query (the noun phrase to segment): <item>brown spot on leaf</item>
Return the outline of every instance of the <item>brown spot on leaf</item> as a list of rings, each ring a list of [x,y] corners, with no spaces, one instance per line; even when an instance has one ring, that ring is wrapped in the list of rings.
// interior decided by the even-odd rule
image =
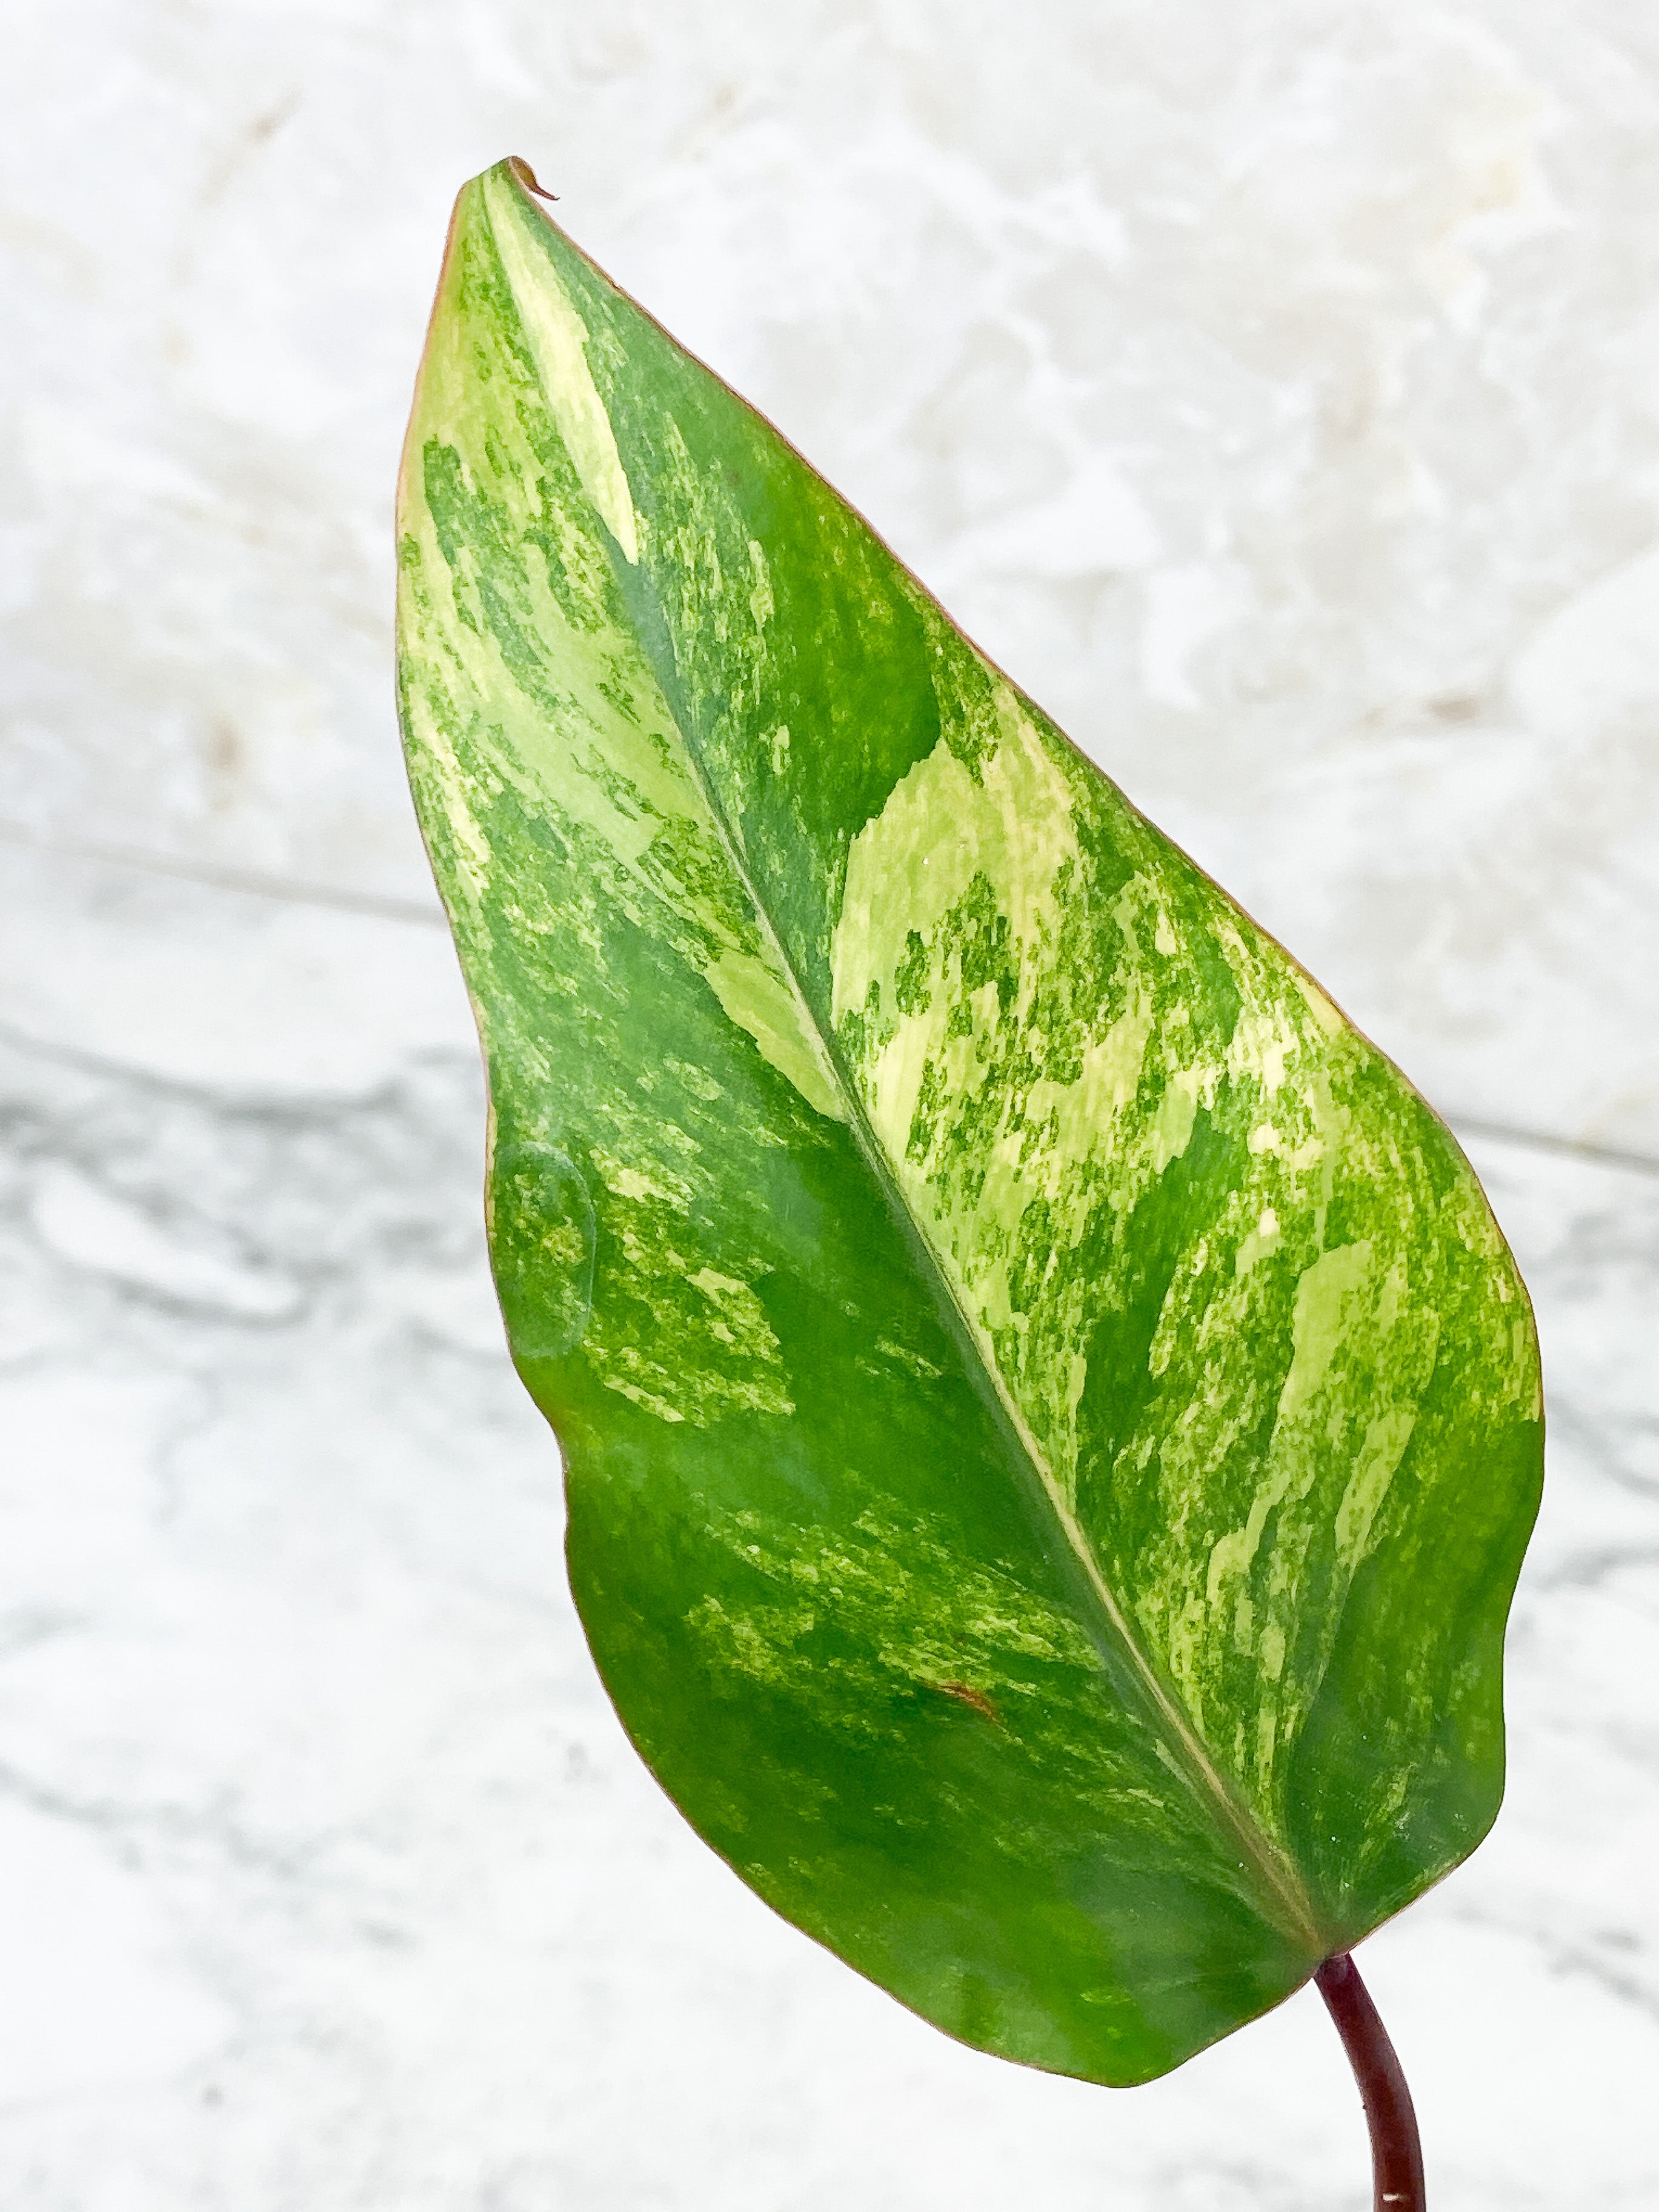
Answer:
[[[978,1689],[959,1681],[951,1680],[930,1686],[939,1693],[968,1705],[996,1724],[1000,1725],[1000,1715],[991,1699]]]

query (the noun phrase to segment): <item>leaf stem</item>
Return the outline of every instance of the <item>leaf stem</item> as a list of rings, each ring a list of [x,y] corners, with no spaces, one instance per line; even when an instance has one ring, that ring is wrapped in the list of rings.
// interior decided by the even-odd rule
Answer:
[[[1327,1960],[1314,1978],[1342,2040],[1359,2088],[1370,2131],[1373,2166],[1375,2212],[1424,2212],[1426,2199],[1420,2142],[1411,2094],[1393,2045],[1351,1955],[1343,1952]]]

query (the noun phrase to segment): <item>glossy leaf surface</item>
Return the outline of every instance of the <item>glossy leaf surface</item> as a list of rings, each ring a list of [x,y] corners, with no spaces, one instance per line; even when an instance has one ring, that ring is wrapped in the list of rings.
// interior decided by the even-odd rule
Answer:
[[[1425,1103],[1304,974],[978,653],[863,523],[782,440],[580,255],[503,163],[459,198],[406,451],[400,526],[401,698],[413,787],[479,1018],[492,1095],[491,1247],[514,1357],[566,1454],[572,1584],[604,1679],[640,1751],[701,1832],[775,1907],[953,2035],[1013,2058],[1113,2083],[1149,2078],[1271,2005],[1464,1856],[1491,1823],[1502,1788],[1501,1634],[1540,1474],[1538,1369],[1528,1303],[1470,1170]]]

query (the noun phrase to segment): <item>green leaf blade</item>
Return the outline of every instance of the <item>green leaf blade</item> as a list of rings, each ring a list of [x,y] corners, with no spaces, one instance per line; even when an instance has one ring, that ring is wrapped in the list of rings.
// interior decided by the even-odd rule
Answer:
[[[516,1359],[566,1450],[572,1581],[604,1679],[641,1751],[704,1836],[777,1908],[952,2034],[1026,2062],[1115,2082],[1147,2079],[1265,2008],[1468,1854],[1502,1793],[1502,1627],[1539,1485],[1537,1362],[1526,1297],[1468,1164],[1423,1103],[1305,976],[980,656],[860,521],[782,441],[580,257],[501,165],[462,194],[411,428],[401,511],[401,696],[412,781],[481,1023],[492,1097],[491,1244]]]

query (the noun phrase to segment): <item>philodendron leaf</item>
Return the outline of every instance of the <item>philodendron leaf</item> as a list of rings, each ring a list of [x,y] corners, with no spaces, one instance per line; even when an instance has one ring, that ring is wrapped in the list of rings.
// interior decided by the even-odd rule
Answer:
[[[412,781],[483,1031],[493,1109],[488,1204],[494,1261],[517,1365],[564,1447],[574,1590],[604,1680],[638,1749],[699,1831],[775,1909],[952,2035],[1014,2059],[1111,2083],[1150,2078],[1272,2005],[1465,1856],[1493,1819],[1502,1785],[1501,1638],[1540,1478],[1539,1377],[1528,1301],[1471,1170],[1442,1123],[1311,981],[977,652],[868,528],[779,435],[582,258],[504,162],[459,197],[407,446],[401,516],[401,697]]]

